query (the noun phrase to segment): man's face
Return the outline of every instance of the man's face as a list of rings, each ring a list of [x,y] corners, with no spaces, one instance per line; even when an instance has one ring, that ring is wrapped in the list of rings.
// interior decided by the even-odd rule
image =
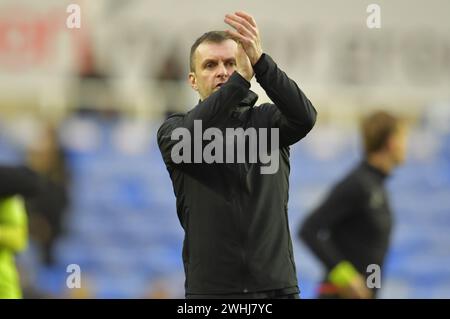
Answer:
[[[396,166],[401,165],[405,160],[407,149],[407,129],[406,125],[400,125],[396,131],[389,139],[388,146],[390,154],[391,154],[392,160]]]
[[[229,39],[220,43],[204,42],[198,46],[194,54],[194,72],[189,73],[189,80],[191,87],[199,93],[201,100],[205,99],[211,94],[220,88],[221,85],[226,82],[235,70],[236,66],[237,43],[234,41]]]

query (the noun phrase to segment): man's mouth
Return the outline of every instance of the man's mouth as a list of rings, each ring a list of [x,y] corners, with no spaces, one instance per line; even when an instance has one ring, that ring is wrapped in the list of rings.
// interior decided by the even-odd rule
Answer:
[[[224,84],[226,83],[224,82],[220,83],[219,82],[216,86],[216,88],[219,88]]]

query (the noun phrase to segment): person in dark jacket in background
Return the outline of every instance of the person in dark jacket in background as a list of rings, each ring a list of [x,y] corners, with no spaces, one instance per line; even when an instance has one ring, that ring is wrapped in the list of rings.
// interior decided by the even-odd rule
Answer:
[[[387,192],[385,188],[385,182],[391,171],[404,162],[406,150],[406,127],[404,121],[384,111],[378,111],[371,114],[363,120],[361,127],[365,153],[364,160],[360,163],[345,177],[334,186],[324,200],[306,219],[300,227],[299,236],[326,267],[326,275],[318,291],[318,298],[375,298],[379,287],[375,283],[376,278],[368,285],[368,277],[375,271],[381,270],[385,256],[388,250],[392,225],[392,215]]]
[[[66,164],[65,155],[59,143],[57,129],[48,123],[43,129],[38,142],[31,144],[27,150],[27,162],[30,168],[34,170],[40,176],[41,184],[40,191],[34,195],[26,198],[26,207],[30,217],[29,221],[30,237],[39,245],[42,255],[43,264],[47,266],[53,266],[56,262],[55,247],[57,242],[64,234],[64,224],[70,200],[69,194],[70,172]]]
[[[225,16],[225,22],[236,30],[208,32],[195,41],[191,49],[189,78],[192,88],[198,92],[201,101],[188,113],[171,115],[158,130],[158,144],[172,181],[177,201],[177,213],[185,234],[183,257],[186,279],[185,284],[186,298],[299,298],[299,292],[287,214],[289,182],[289,146],[304,138],[315,124],[316,110],[294,81],[290,79],[262,49],[258,28],[253,17],[243,12],[237,12]],[[213,156],[219,156],[229,141],[221,140],[221,134],[227,135],[228,128],[270,130],[269,135],[260,134],[258,144],[237,151],[237,156],[248,155],[245,161],[199,161],[203,145],[187,142],[182,155],[187,161],[174,160],[179,144],[175,137],[179,133],[196,134],[198,122],[202,125],[201,134],[214,133],[215,152]],[[253,75],[273,102],[254,107],[258,96],[248,89]],[[274,167],[267,167],[267,162],[259,157],[257,161],[250,160],[256,149],[261,151],[264,141],[271,144],[268,149],[272,159],[280,163]],[[251,136],[237,134],[234,139],[251,140]],[[192,144],[194,148],[193,153],[187,148]],[[194,164],[188,160],[194,156]]]

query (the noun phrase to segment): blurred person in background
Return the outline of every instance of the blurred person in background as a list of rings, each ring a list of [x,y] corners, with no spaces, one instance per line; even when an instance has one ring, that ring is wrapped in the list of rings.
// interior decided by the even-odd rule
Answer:
[[[22,298],[22,292],[18,273],[15,262],[15,254],[25,249],[28,241],[28,220],[23,199],[24,196],[32,196],[38,192],[39,188],[39,179],[37,175],[27,167],[4,166],[0,165],[0,299],[15,299]]]
[[[174,114],[164,122],[158,132],[158,142],[163,158],[172,180],[177,202],[178,215],[185,232],[183,255],[186,279],[185,284],[186,298],[275,298],[298,299],[299,291],[288,223],[287,208],[289,185],[289,146],[304,138],[315,124],[316,110],[294,81],[281,71],[269,55],[263,52],[258,28],[253,18],[242,11],[225,16],[225,22],[238,31],[214,31],[206,33],[195,41],[191,49],[189,84],[200,96],[199,104],[186,114]],[[175,163],[171,155],[172,149],[177,142],[170,137],[176,128],[186,128],[193,133],[194,120],[201,120],[204,129],[217,126],[222,132],[229,128],[274,128],[279,130],[279,167],[274,174],[260,174],[261,163],[227,163],[197,164]],[[258,95],[249,90],[253,75],[273,102],[254,107]]]
[[[183,92],[184,78],[185,74],[178,53],[181,50],[174,44],[170,52],[165,58],[157,74],[156,79],[158,80],[160,88],[159,89],[160,94],[164,97],[165,104],[165,115],[167,117],[178,112],[182,102],[186,98],[182,92]]]
[[[41,181],[41,186],[38,192],[34,196],[26,198],[26,206],[30,216],[30,236],[39,244],[42,254],[42,261],[45,266],[51,266],[55,264],[54,248],[57,241],[64,233],[63,223],[69,202],[68,193],[69,174],[66,165],[65,157],[60,145],[57,132],[55,127],[51,125],[45,125],[41,136],[27,150],[27,160],[29,167],[39,174]]]
[[[369,288],[366,282],[369,274],[367,268],[371,264],[377,265],[382,269],[383,262],[389,247],[393,218],[385,185],[386,180],[391,174],[393,170],[404,162],[406,150],[406,125],[404,121],[384,111],[376,111],[363,119],[361,127],[361,134],[364,146],[364,159],[347,175],[333,187],[322,203],[309,215],[300,227],[299,236],[326,267],[326,275],[318,290],[319,298],[375,298],[378,288]]]

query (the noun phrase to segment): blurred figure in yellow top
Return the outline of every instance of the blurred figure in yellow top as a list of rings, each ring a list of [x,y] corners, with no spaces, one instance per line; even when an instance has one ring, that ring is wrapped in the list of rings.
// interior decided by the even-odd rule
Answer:
[[[0,199],[0,299],[11,298],[17,299],[22,297],[18,275],[15,263],[15,254],[25,249],[28,240],[27,217],[22,197],[17,196]]]
[[[38,177],[30,170],[24,167],[18,167],[0,166],[0,299],[15,299],[22,298],[19,276],[16,268],[15,259],[15,254],[25,249],[28,241],[28,225],[26,212],[24,202],[21,196],[25,196],[32,195],[38,188]]]

